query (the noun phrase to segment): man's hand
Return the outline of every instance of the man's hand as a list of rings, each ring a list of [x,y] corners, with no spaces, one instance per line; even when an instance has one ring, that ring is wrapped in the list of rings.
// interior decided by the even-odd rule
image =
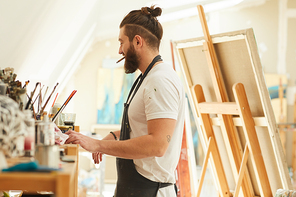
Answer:
[[[65,134],[69,135],[69,137],[66,141],[65,143],[68,144],[70,143],[75,144],[80,144],[81,147],[88,151],[93,153],[97,152],[96,148],[98,144],[100,141],[96,139],[89,137],[78,132],[73,131],[71,130],[72,131],[67,131]]]
[[[94,161],[94,164],[99,164],[102,160],[103,153],[97,152],[96,153],[92,153],[92,157]]]

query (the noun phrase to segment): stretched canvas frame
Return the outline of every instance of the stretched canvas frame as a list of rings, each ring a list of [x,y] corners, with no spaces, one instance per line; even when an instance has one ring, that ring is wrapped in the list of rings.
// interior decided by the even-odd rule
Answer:
[[[255,37],[252,29],[240,30],[242,31],[230,32],[211,36],[221,71],[228,96],[230,102],[234,102],[234,96],[232,90],[232,86],[237,83],[242,83],[245,87],[247,96],[256,127],[257,134],[273,195],[277,189],[292,189],[291,181],[289,176],[288,169],[278,131],[276,125],[276,123],[261,64],[257,49]],[[201,84],[205,95],[206,102],[216,102],[215,94],[203,46],[204,37],[179,41],[174,42],[187,88],[187,92],[191,106],[195,106],[192,90],[195,84]],[[211,116],[214,131],[227,180],[230,190],[235,189],[235,180],[231,158],[221,132],[219,119],[215,116]],[[240,118],[233,116],[233,121],[236,127],[242,147],[245,145],[245,139],[242,133],[241,122]],[[248,168],[255,195],[261,195],[255,178],[256,173],[250,164]],[[199,131],[204,150],[206,146],[204,137]],[[199,120],[196,111],[194,114],[197,124]]]

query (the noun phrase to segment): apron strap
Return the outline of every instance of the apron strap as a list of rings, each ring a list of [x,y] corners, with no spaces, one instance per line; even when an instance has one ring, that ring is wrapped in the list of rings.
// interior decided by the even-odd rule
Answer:
[[[142,83],[145,78],[154,65],[157,61],[162,60],[160,55],[157,55],[149,65],[145,71],[143,75],[141,73],[134,83],[129,93],[129,95],[126,102],[127,103],[129,104],[131,102],[135,95]],[[132,93],[133,91],[133,94],[131,98],[130,97]],[[140,78],[140,82],[139,80]],[[137,83],[137,87],[136,85]]]
[[[138,83],[138,82],[141,78],[142,76],[142,72],[137,78],[135,82],[134,82],[132,87],[127,98],[126,104],[127,103],[133,91]]]

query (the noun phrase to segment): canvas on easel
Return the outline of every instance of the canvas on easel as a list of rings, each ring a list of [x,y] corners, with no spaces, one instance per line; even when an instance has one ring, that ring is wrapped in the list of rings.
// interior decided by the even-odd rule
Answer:
[[[211,159],[211,167],[221,196],[232,196],[233,194],[246,197],[253,196],[273,196],[277,189],[293,189],[290,178],[274,115],[264,77],[257,49],[255,37],[252,29],[238,31],[209,36],[209,32],[205,33],[205,37],[174,42],[175,47],[180,61],[190,103],[196,110],[194,114],[196,122],[200,127],[199,132],[204,149]],[[206,22],[202,22],[203,29],[207,29]]]

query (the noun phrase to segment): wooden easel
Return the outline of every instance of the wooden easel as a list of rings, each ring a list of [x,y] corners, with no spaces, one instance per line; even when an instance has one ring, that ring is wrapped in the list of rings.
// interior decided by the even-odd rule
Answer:
[[[212,160],[212,165],[218,183],[220,196],[232,196],[228,186],[227,182],[213,130],[213,125],[209,114],[216,114],[220,122],[222,131],[228,154],[230,154],[232,158],[236,183],[235,191],[233,196],[239,196],[240,188],[244,197],[249,197],[254,196],[254,192],[252,186],[246,164],[249,156],[251,157],[253,166],[255,170],[261,196],[271,197],[272,193],[262,155],[257,135],[256,133],[254,120],[252,116],[247,97],[243,84],[239,83],[233,85],[233,91],[236,102],[229,102],[227,94],[222,76],[210,34],[209,33],[204,12],[202,6],[198,6],[199,14],[205,38],[203,45],[211,75],[212,81],[214,88],[217,102],[206,102],[202,88],[200,85],[195,85],[193,91],[195,95],[195,100],[198,114],[200,119],[203,136],[207,144],[207,148],[205,160],[202,170],[197,196],[199,197],[204,179],[206,168],[209,158]],[[241,146],[237,132],[234,125],[232,115],[239,115],[243,128],[246,141],[244,152],[241,151]]]

